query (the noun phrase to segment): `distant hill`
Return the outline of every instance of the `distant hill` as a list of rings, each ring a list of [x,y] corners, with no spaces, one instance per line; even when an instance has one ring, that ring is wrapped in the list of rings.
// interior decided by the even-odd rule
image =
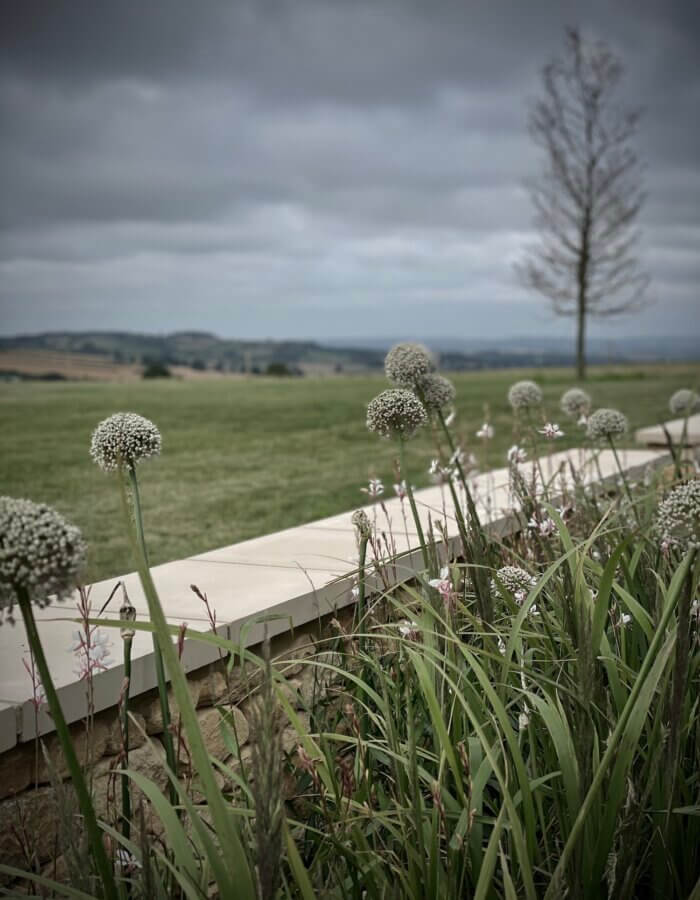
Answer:
[[[0,338],[0,376],[8,377],[123,378],[140,378],[143,368],[153,364],[164,364],[183,377],[232,373],[260,374],[283,371],[295,374],[361,373],[381,370],[386,349],[396,340],[368,339],[364,347],[358,338],[356,346],[344,346],[341,341],[258,341],[223,339],[206,332],[188,331],[162,335],[125,332],[53,332]],[[440,367],[446,371],[563,366],[571,366],[573,357],[560,340],[540,337],[507,339],[498,341],[453,338],[436,339],[426,342],[440,358]],[[657,341],[628,339],[615,347],[591,339],[588,356],[590,363],[642,362],[699,358],[697,342],[670,339]]]

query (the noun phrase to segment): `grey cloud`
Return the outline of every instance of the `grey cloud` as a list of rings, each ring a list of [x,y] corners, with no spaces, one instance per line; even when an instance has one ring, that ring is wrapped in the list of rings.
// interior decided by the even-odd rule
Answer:
[[[515,284],[511,264],[531,235],[532,210],[522,183],[540,164],[525,128],[527,102],[537,94],[539,68],[559,48],[563,24],[576,21],[614,43],[627,62],[626,97],[647,108],[638,144],[647,163],[649,198],[642,217],[644,258],[655,278],[655,291],[676,303],[670,323],[693,311],[700,251],[700,132],[695,115],[700,99],[698,26],[690,2],[507,3],[421,2],[414,0],[255,2],[29,2],[3,4],[0,25],[0,176],[4,195],[0,213],[0,326],[3,331],[110,323],[119,328],[137,311],[150,327],[193,326],[193,308],[211,329],[227,333],[243,326],[258,334],[329,334],[373,310],[372,329],[404,316],[422,330],[450,312],[456,326],[494,330],[486,297],[508,309],[512,324],[547,320],[546,307]],[[657,313],[644,318],[651,330]]]

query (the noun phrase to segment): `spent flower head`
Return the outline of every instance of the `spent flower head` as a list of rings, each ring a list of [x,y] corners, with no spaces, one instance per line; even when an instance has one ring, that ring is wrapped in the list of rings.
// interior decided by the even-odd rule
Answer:
[[[363,539],[367,539],[370,537],[372,528],[369,518],[363,509],[359,509],[352,513],[351,521],[357,532],[359,538]]]
[[[406,439],[411,438],[419,427],[425,424],[428,418],[424,406],[412,391],[401,389],[390,389],[381,393],[370,402],[367,409],[367,426],[369,430],[377,433],[384,437]]]
[[[666,548],[675,547],[683,551],[700,548],[700,479],[693,479],[674,488],[658,506],[655,527],[656,533]]]
[[[114,471],[123,466],[133,466],[142,459],[159,455],[161,448],[161,436],[157,427],[153,422],[135,413],[116,413],[99,423],[93,433],[90,452],[93,459],[105,472]]]
[[[425,346],[415,343],[400,343],[390,349],[385,359],[385,373],[390,382],[402,387],[415,387],[421,378],[434,371],[435,365],[432,356]]]
[[[595,411],[588,420],[587,429],[587,435],[592,440],[597,440],[618,437],[626,433],[628,429],[628,421],[625,415],[618,410],[605,408],[602,408]]]
[[[521,605],[531,589],[537,582],[537,578],[533,576],[522,568],[517,566],[508,565],[498,569],[491,585],[493,591],[502,597],[504,589]]]
[[[513,410],[527,410],[541,406],[543,401],[543,395],[539,386],[534,382],[530,380],[523,380],[513,384],[508,391],[508,400]]]
[[[29,500],[2,496],[0,500],[0,615],[5,607],[10,611],[21,593],[26,593],[31,601],[39,606],[47,606],[52,595],[61,600],[74,588],[86,558],[86,546],[79,529],[66,521],[56,510],[44,504],[37,504]]]
[[[428,411],[437,413],[453,403],[456,396],[455,386],[445,377],[437,373],[428,373],[418,379],[414,389]]]
[[[568,417],[579,420],[583,417],[587,417],[590,412],[592,401],[590,395],[585,391],[578,387],[574,387],[566,391],[562,396],[560,402],[560,408]]]
[[[700,395],[694,391],[689,389],[679,389],[669,398],[669,408],[672,414],[683,416],[689,415],[700,410]]]

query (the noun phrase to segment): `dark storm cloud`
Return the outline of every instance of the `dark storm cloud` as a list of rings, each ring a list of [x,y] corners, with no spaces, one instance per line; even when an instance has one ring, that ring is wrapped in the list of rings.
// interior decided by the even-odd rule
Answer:
[[[538,156],[525,131],[527,102],[537,95],[539,68],[560,46],[563,25],[574,22],[612,43],[626,61],[625,97],[647,110],[638,145],[647,162],[648,202],[644,211],[642,256],[654,278],[654,294],[663,302],[636,325],[671,330],[700,329],[697,313],[700,237],[700,87],[698,25],[691,3],[426,2],[167,2],[13,2],[1,5],[0,103],[2,203],[0,207],[0,327],[5,331],[68,327],[205,327],[225,333],[284,335],[391,332],[397,318],[415,332],[498,332],[505,317],[512,331],[526,330],[533,315],[546,323],[545,307],[516,285],[511,265],[531,235],[531,209],[522,181],[538,169]],[[493,316],[492,300],[505,315]]]

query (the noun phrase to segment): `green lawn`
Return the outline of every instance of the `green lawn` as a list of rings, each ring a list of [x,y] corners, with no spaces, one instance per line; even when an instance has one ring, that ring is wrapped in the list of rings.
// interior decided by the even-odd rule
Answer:
[[[163,434],[163,456],[140,466],[140,473],[151,559],[156,564],[337,513],[364,501],[360,488],[373,474],[383,479],[391,493],[393,452],[391,445],[367,433],[364,422],[365,404],[387,385],[382,377],[334,377],[286,380],[268,379],[145,382],[128,384],[80,383],[13,383],[0,385],[0,491],[53,504],[82,528],[90,544],[89,579],[105,578],[132,569],[122,524],[116,482],[93,465],[88,452],[92,429],[100,420],[115,411],[135,411],[154,420]],[[558,397],[573,382],[569,373],[549,370],[543,373],[486,372],[456,376],[459,427],[466,444],[477,450],[475,435],[487,405],[497,434],[490,446],[488,464],[503,465],[504,451],[513,441],[512,420],[506,400],[507,387],[519,377],[534,377],[542,384],[553,421],[558,421],[567,433],[556,449],[580,442],[580,432],[558,413]],[[596,406],[617,406],[627,414],[633,428],[668,418],[667,398],[676,388],[700,384],[700,366],[594,370],[588,386]],[[426,470],[432,454],[428,433],[413,443],[409,457],[412,484],[428,483]]]

